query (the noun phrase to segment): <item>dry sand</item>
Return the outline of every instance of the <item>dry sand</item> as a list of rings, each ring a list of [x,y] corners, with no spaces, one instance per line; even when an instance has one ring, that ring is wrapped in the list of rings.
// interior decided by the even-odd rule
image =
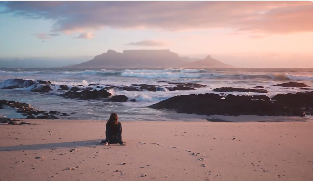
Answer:
[[[250,122],[242,123],[198,122],[123,122],[123,140],[127,142],[126,146],[113,145],[107,146],[98,144],[105,136],[105,122],[96,121],[26,120],[34,125],[0,125],[0,181],[32,181],[57,180],[61,181],[82,180],[95,181],[110,180],[196,180],[255,181],[259,180],[266,181],[275,180],[288,181],[313,181],[313,122],[280,122],[276,123]]]

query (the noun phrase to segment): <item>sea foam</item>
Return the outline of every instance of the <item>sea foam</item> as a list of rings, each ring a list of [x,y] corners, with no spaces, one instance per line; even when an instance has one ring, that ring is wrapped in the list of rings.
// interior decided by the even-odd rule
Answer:
[[[188,72],[184,72],[180,70],[174,69],[155,70],[149,70],[145,69],[141,70],[132,70],[126,69],[120,74],[123,76],[127,77],[131,77],[150,78],[197,78],[201,77],[201,74],[199,74]]]

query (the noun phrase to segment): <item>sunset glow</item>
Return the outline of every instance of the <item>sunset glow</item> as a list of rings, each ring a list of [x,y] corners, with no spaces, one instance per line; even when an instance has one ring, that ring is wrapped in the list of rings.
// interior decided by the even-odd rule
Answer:
[[[21,59],[38,57],[43,59],[50,58],[93,57],[112,49],[119,52],[130,49],[168,49],[182,56],[188,56],[192,58],[203,58],[208,55],[218,56],[220,60],[243,67],[271,67],[266,61],[272,62],[273,67],[313,67],[313,6],[312,2],[0,2],[0,22],[1,26],[0,31],[0,59]],[[274,60],[269,54],[277,55]],[[249,56],[250,62],[244,62]]]

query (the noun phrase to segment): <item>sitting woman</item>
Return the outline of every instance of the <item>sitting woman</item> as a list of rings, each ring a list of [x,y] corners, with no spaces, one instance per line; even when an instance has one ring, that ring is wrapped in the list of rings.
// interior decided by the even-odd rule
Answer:
[[[120,122],[118,122],[118,117],[116,113],[111,113],[110,117],[106,124],[106,139],[101,141],[101,143],[104,143],[105,145],[119,143],[121,145],[125,145],[125,144],[122,140],[122,126]]]

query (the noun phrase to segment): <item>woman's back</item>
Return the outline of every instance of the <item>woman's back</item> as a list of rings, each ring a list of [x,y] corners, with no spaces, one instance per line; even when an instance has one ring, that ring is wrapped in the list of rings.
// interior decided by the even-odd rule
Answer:
[[[124,142],[122,140],[122,126],[120,122],[118,122],[118,117],[116,113],[112,113],[109,120],[107,121],[106,126],[106,138],[103,142],[107,144],[111,144],[118,143],[122,145],[124,145]]]
[[[120,122],[119,121],[116,125],[108,122],[106,124],[106,132],[109,132],[111,136],[112,135],[117,135],[117,134],[122,132],[122,127]]]

